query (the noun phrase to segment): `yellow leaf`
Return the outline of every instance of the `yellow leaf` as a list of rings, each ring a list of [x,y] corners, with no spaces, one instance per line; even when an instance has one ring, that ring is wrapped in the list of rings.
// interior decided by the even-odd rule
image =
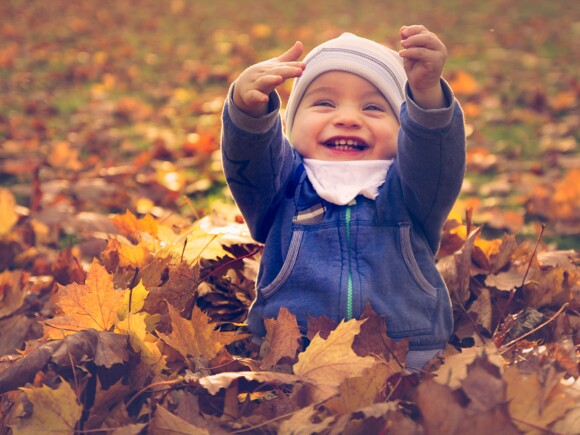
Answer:
[[[125,292],[124,295],[122,304],[119,306],[118,315],[119,320],[126,320],[128,313],[135,314],[139,312],[143,307],[146,299],[149,292],[143,285],[141,280],[133,289]]]
[[[116,323],[115,328],[116,333],[124,334],[129,336],[129,341],[132,347],[136,352],[140,352],[141,360],[152,369],[153,373],[160,374],[162,370],[166,368],[166,363],[165,358],[162,354],[158,344],[159,340],[149,332],[149,322],[153,316],[147,313],[138,313],[130,315],[125,319]]]
[[[33,404],[33,411],[31,416],[26,418],[22,418],[15,424],[11,426],[14,435],[25,434],[35,434],[48,433],[71,434],[75,433],[75,425],[80,418],[82,413],[82,406],[78,404],[75,392],[67,382],[63,382],[58,388],[53,390],[47,386],[24,388],[20,389],[26,393],[28,400]]]
[[[342,321],[330,334],[326,340],[322,339],[319,334],[315,336],[306,350],[299,355],[298,361],[294,366],[294,373],[313,386],[311,390],[312,400],[316,402],[327,399],[338,393],[338,388],[347,378],[359,376],[367,369],[373,366],[377,361],[371,357],[358,357],[351,347],[355,337],[360,331],[360,325],[364,322],[354,319],[347,322]]]
[[[168,304],[168,309],[172,324],[172,331],[169,335],[158,332],[159,337],[166,343],[180,353],[186,361],[192,358],[198,363],[205,367],[208,361],[215,357],[224,346],[238,340],[245,338],[245,335],[235,335],[235,333],[215,331],[214,326],[209,323],[210,319],[202,310],[195,306],[192,315],[192,319],[188,320],[182,317],[179,313],[172,305]]]
[[[60,309],[61,313],[53,318],[45,322],[45,337],[51,339],[59,339],[63,337],[85,329],[94,329],[98,331],[109,331],[117,319],[118,308],[123,299],[125,291],[118,291],[114,289],[112,276],[94,259],[84,284],[73,283],[66,286],[59,285],[59,289],[56,298],[56,304]]]
[[[140,243],[139,245],[134,245],[121,242],[115,239],[110,239],[108,248],[117,251],[119,256],[119,266],[122,267],[135,266],[141,268],[145,265],[149,257],[149,252],[147,248]]]
[[[175,234],[172,229],[164,226],[159,226],[158,240],[153,241],[151,249],[158,256],[169,255],[177,260],[183,260],[191,266],[200,261],[201,258],[208,259],[214,259],[231,255],[226,252],[219,241],[219,235],[215,234],[210,234],[201,228],[198,221],[190,227],[179,234]]]
[[[16,204],[15,199],[13,195],[8,189],[0,188],[0,236],[8,234],[11,230],[18,220],[18,216],[15,210]]]

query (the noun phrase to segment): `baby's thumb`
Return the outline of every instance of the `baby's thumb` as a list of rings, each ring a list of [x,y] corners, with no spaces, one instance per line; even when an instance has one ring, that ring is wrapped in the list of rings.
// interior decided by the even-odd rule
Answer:
[[[299,41],[298,41],[294,43],[294,44],[291,48],[277,58],[278,61],[284,62],[288,62],[297,61],[300,57],[302,55],[303,49],[303,44]]]

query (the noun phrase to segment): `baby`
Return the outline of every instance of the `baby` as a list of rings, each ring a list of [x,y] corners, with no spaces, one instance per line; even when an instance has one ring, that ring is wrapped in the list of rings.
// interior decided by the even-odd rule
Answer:
[[[247,68],[232,85],[223,112],[222,151],[226,180],[255,240],[265,244],[257,283],[257,296],[248,315],[248,328],[259,337],[265,334],[263,319],[276,317],[283,306],[296,315],[301,328],[306,326],[309,316],[326,316],[335,321],[359,317],[367,302],[386,320],[388,335],[393,339],[411,338],[407,366],[420,368],[444,347],[453,329],[451,302],[444,282],[436,268],[434,257],[439,247],[441,229],[462,185],[465,168],[465,140],[463,114],[448,84],[441,77],[447,54],[443,43],[423,26],[415,25],[400,28],[402,50],[398,53],[378,43],[347,33],[313,49],[300,63],[303,46],[299,41],[283,55]],[[290,77],[295,79],[285,113],[286,131],[284,135],[277,87]]]

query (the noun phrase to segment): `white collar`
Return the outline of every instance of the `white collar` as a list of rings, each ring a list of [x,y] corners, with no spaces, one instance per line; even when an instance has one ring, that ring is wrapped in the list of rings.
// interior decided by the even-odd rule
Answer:
[[[394,160],[366,160],[344,161],[327,161],[303,158],[305,169],[309,179],[318,195],[322,198],[336,205],[345,205],[351,202],[356,196],[362,195],[374,201],[378,195],[378,189],[385,181],[387,173]]]

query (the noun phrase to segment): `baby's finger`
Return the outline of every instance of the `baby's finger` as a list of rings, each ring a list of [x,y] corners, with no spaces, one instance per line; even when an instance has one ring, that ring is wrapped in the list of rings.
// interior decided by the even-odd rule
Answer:
[[[286,64],[282,64],[270,67],[265,73],[264,75],[278,75],[286,79],[298,77],[302,74],[304,68],[300,64],[296,65]]]
[[[300,41],[296,41],[292,47],[284,53],[276,58],[277,60],[281,62],[296,61],[299,59],[302,54],[303,50],[303,45]]]
[[[412,25],[410,26],[405,26],[401,27],[400,31],[401,39],[405,39],[411,36],[418,34],[422,32],[428,32],[428,30],[425,26],[421,25]]]
[[[244,99],[245,104],[249,106],[260,104],[268,103],[269,99],[269,98],[268,94],[266,94],[258,90],[254,89],[253,89],[249,91],[248,91]]]
[[[401,41],[401,45],[405,48],[418,47],[423,47],[435,50],[440,50],[444,48],[443,44],[434,34],[425,32],[423,33],[416,34]]]

